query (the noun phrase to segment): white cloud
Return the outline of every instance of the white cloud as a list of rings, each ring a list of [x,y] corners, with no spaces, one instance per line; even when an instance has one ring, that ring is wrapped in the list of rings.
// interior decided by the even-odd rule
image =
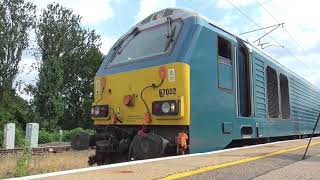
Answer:
[[[20,89],[18,89],[17,93],[24,99],[28,101],[32,99],[32,97],[28,95],[24,92],[24,88],[29,84],[35,85],[37,81],[38,75],[38,71],[34,68],[35,66],[36,61],[34,58],[30,57],[25,58],[23,57],[19,64],[19,71],[20,71],[15,81],[15,82],[19,82],[20,80],[22,83]]]
[[[238,33],[249,30],[257,29],[258,27],[231,5],[228,1],[230,1],[234,4],[258,24],[262,27],[264,27],[284,22],[285,23],[284,28],[279,28],[271,33],[272,39],[268,37],[263,38],[261,42],[268,42],[273,45],[278,45],[277,42],[286,47],[282,48],[271,47],[264,50],[272,55],[278,61],[288,67],[293,71],[320,87],[320,62],[319,64],[320,55],[319,48],[315,48],[320,45],[320,23],[315,23],[320,17],[319,4],[317,1],[307,0],[303,1],[281,0],[227,0],[219,0],[217,1],[212,1],[212,3],[215,7],[224,9],[224,15],[222,19],[219,23]],[[264,31],[258,31],[260,32],[244,35],[243,38],[252,42],[263,35]],[[260,2],[267,10],[267,11],[258,3]],[[277,21],[269,14],[270,12],[277,20]],[[290,35],[286,32],[289,31]],[[273,39],[277,41],[276,43]]]
[[[320,53],[317,48],[313,48],[320,44],[320,23],[315,23],[317,19],[320,19],[320,12],[318,10],[316,1],[307,0],[303,1],[290,1],[286,0],[280,1],[274,0],[263,3],[261,0],[259,0],[272,15],[280,22],[285,22],[285,29],[281,28],[275,31],[272,35],[276,40],[285,46],[281,56],[279,56],[279,61],[282,62],[284,58],[291,58],[291,64],[294,64],[293,61],[301,65],[291,68],[295,72],[319,87],[320,87]],[[277,23],[262,7],[260,10],[261,14],[257,22],[265,22],[264,26]],[[266,50],[273,54],[273,48],[271,48]],[[270,42],[274,43],[271,39]],[[294,54],[294,57],[290,54]]]
[[[102,36],[101,39],[102,42],[100,50],[104,55],[106,55],[115,42],[116,40],[116,39],[104,36]]]
[[[168,8],[171,7],[171,8],[176,6],[176,1],[174,0],[140,0],[139,12],[138,13],[135,18],[136,23],[140,21],[148,16],[153,13],[162,9]]]
[[[55,2],[60,4],[65,7],[72,9],[75,13],[81,15],[83,19],[81,21],[85,24],[97,24],[101,22],[105,21],[113,17],[113,13],[111,3],[115,2],[116,3],[120,2],[119,1],[119,0],[70,0],[48,0],[46,1],[40,0],[31,1],[36,4],[39,10],[46,8],[47,5]]]
[[[255,2],[255,0],[235,0],[237,1],[229,0],[216,0],[212,1],[214,2],[216,7],[218,8],[229,9],[234,7],[231,5],[230,4],[228,1],[232,2],[234,4],[239,7],[246,6],[251,4]]]
[[[284,22],[287,29],[291,30],[290,31],[301,45],[302,46],[307,49],[308,48],[313,47],[315,43],[320,40],[320,23],[315,23],[320,17],[320,12],[317,5],[316,1],[309,0],[301,1],[286,1],[288,0],[280,1],[273,0],[267,3],[264,3],[264,5],[280,22]],[[261,18],[262,22],[271,23],[276,21],[271,19],[269,15],[264,11]],[[288,3],[290,5],[288,8]]]
[[[289,30],[291,35],[300,43],[300,45],[307,49],[313,47],[320,39],[320,23],[315,23],[317,19],[320,19],[320,11],[318,11],[318,6],[315,1],[309,0],[303,1],[275,0],[266,1],[260,0],[241,0],[237,1],[233,0],[218,0],[216,3],[216,7],[222,7],[226,9],[223,20],[220,23],[227,25],[233,29],[237,32],[244,27],[248,29],[247,30],[257,29],[258,27],[253,24],[248,18],[243,15],[231,5],[228,1],[232,2],[258,24],[263,27],[276,24],[279,22],[283,22],[286,24],[284,26]],[[297,46],[293,40],[288,35],[286,31],[280,28],[279,29],[271,33],[271,35],[275,36],[277,40],[286,42],[286,45],[294,43],[294,46]],[[260,2],[278,21],[276,21],[260,6],[258,2]],[[247,8],[253,5],[256,7],[254,11],[250,10],[249,12]],[[249,22],[249,24],[247,23],[243,27],[243,22]],[[258,34],[264,34],[261,30]],[[238,22],[242,23],[240,26]],[[287,41],[291,41],[288,44]],[[290,5],[288,8],[288,3]],[[259,37],[257,33],[256,36]]]

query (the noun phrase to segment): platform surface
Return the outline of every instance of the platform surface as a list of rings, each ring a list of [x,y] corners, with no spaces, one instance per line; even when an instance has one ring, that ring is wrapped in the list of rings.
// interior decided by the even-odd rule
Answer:
[[[25,177],[25,179],[31,179],[35,178],[56,180],[65,179],[106,179],[110,180],[131,179],[211,179],[291,179],[320,179],[320,138],[314,138],[311,143],[306,159],[302,161],[301,159],[309,139],[286,141],[253,146],[206,153],[156,159],[130,162],[75,170],[58,172],[35,176]]]

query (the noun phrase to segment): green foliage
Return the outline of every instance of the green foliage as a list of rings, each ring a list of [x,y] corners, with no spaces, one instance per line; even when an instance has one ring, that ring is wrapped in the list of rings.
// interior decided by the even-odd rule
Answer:
[[[88,129],[78,128],[74,128],[76,129],[68,130],[63,130],[62,138],[59,133],[59,132],[56,131],[52,132],[45,130],[44,129],[40,130],[39,135],[39,144],[49,143],[52,142],[56,142],[61,140],[65,142],[69,142],[71,141],[71,137],[76,134],[82,132],[88,133],[88,134],[92,135],[96,132],[94,130]]]
[[[92,135],[94,134],[94,130],[86,129],[88,130],[86,130],[82,128],[76,128],[74,129],[73,129],[69,131],[64,131],[63,138],[62,140],[66,142],[70,142],[71,141],[71,137],[76,134],[82,132],[88,133],[88,134]]]
[[[60,141],[60,134],[56,132],[50,132],[43,129],[39,131],[39,138],[38,140],[39,144],[43,144],[47,143],[52,142]]]
[[[13,86],[15,78],[19,72],[19,68],[18,66],[21,60],[22,53],[28,46],[28,42],[29,32],[33,26],[35,21],[35,6],[29,2],[24,2],[24,0],[0,0],[0,75],[0,128],[2,129],[4,124],[9,122],[16,123],[17,128],[24,126],[29,120],[32,113],[27,102],[17,95]],[[21,145],[21,134],[19,130],[16,134],[17,144]],[[15,85],[19,86],[19,82]]]
[[[20,127],[16,127],[15,134],[15,146],[18,147],[23,147],[25,144],[25,133]]]
[[[28,46],[28,33],[34,25],[35,19],[35,7],[32,3],[28,2],[24,2],[24,0],[0,0],[0,58],[0,84],[2,91],[9,90],[11,89],[15,78],[19,71],[18,65],[21,60],[22,53]]]
[[[77,127],[83,127],[87,128],[92,126],[89,110],[93,99],[92,95],[93,89],[93,79],[96,72],[102,61],[102,55],[99,50],[100,44],[100,37],[94,31],[90,31],[81,26],[81,16],[73,14],[72,10],[64,8],[58,4],[50,4],[43,12],[36,28],[37,41],[39,48],[39,55],[41,64],[39,68],[39,80],[35,87],[29,87],[30,92],[34,95],[34,99],[33,103],[37,114],[37,119],[41,127],[52,130],[61,128],[66,129],[71,129]]]
[[[16,136],[17,144],[21,146],[21,142],[20,139],[24,138],[24,135],[22,131],[21,127],[25,127],[26,123],[31,122],[29,121],[33,119],[33,113],[31,108],[27,102],[20,97],[15,94],[14,92],[6,91],[4,94],[3,98],[0,102],[0,130],[3,130],[4,124],[11,122],[12,123],[16,123],[16,130],[17,128]]]
[[[47,59],[45,63],[43,63],[40,69],[39,76],[40,81],[37,84],[37,89],[36,94],[34,94],[35,98],[33,103],[36,105],[36,110],[39,116],[37,120],[42,128],[51,129],[58,129],[58,124],[59,120],[63,119],[63,105],[64,107],[63,99],[60,93],[62,89],[63,80],[61,75],[63,74],[61,64],[53,59]]]
[[[27,176],[29,174],[28,167],[29,169],[29,165],[31,158],[31,149],[25,144],[23,148],[23,152],[22,152],[17,160],[16,165],[15,171],[14,172],[14,176],[17,177]]]
[[[50,4],[43,12],[38,19],[36,18],[35,7],[33,4],[24,0],[0,0],[0,107],[0,129],[4,124],[9,122],[16,123],[16,144],[21,146],[24,135],[22,128],[30,121],[39,123],[41,128],[52,131],[60,129],[71,129],[77,127],[89,128],[92,127],[92,123],[89,110],[93,99],[93,78],[102,61],[102,55],[100,51],[100,36],[94,31],[84,28],[81,24],[81,16],[74,14],[72,10],[64,8],[58,4]],[[17,95],[15,89],[20,86],[18,84],[14,87],[13,83],[19,71],[18,65],[21,60],[22,52],[27,50],[29,39],[29,33],[33,28],[35,29],[38,48],[36,52],[32,52],[39,59],[39,80],[35,86],[28,85],[26,90],[35,98],[29,103]],[[43,131],[40,136],[43,138],[39,141],[46,142],[56,140],[57,135]],[[71,139],[68,135],[65,139]]]

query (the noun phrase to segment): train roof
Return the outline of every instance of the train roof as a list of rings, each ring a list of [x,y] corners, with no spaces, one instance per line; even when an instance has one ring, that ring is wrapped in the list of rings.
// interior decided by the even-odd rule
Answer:
[[[208,22],[209,24],[234,37],[235,38],[240,40],[244,42],[250,50],[252,50],[259,54],[263,56],[270,61],[274,63],[285,70],[289,73],[295,76],[303,81],[307,83],[314,88],[319,92],[320,92],[319,88],[288,68],[283,65],[273,58],[271,55],[252,44],[238,35],[222,25],[192,10],[183,8],[167,8],[153,13],[134,26],[132,29],[136,27],[139,27],[139,29],[144,29],[154,25],[157,24],[167,21],[165,17],[169,16],[173,19],[185,19],[193,16],[201,19]]]

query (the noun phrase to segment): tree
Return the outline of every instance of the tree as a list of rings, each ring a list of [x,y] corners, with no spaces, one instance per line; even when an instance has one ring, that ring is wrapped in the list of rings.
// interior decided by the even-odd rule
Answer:
[[[102,55],[99,50],[100,44],[100,36],[93,31],[86,29],[81,26],[81,16],[73,14],[72,10],[64,8],[58,4],[50,4],[43,12],[37,25],[36,29],[37,43],[39,47],[38,52],[40,59],[39,76],[39,80],[33,90],[34,100],[34,104],[39,117],[39,123],[48,129],[61,128],[70,129],[76,127],[86,127],[90,126],[90,117],[89,110],[92,102],[93,86],[93,78],[102,60]]]
[[[29,30],[33,27],[35,18],[35,7],[32,3],[28,2],[24,2],[24,0],[0,0],[0,81],[1,79],[0,85],[2,90],[1,92],[12,88],[13,82],[15,78],[19,71],[18,66],[21,59],[22,53],[28,46],[28,34]]]
[[[58,61],[52,57],[47,59],[42,65],[39,71],[39,77],[40,81],[37,84],[37,88],[32,92],[35,92],[34,100],[33,104],[36,105],[35,107],[37,115],[37,120],[43,128],[51,129],[55,129],[58,127],[58,123],[61,118],[63,118],[63,98],[61,93],[63,86],[63,71],[62,64]]]
[[[30,112],[32,112],[27,102],[17,95],[13,86],[14,81],[19,71],[18,66],[21,60],[22,53],[28,46],[29,32],[33,27],[35,20],[35,6],[29,2],[24,2],[24,0],[0,0],[0,128],[3,128],[3,124],[9,122],[13,122],[17,123],[17,126],[23,126],[31,120]]]
[[[17,124],[17,126],[22,126],[22,127],[32,119],[32,111],[29,106],[27,101],[26,101],[20,97],[15,95],[13,95],[14,91],[6,91],[0,104],[0,125],[1,129],[0,130],[2,130],[4,124],[10,122],[18,123]]]

